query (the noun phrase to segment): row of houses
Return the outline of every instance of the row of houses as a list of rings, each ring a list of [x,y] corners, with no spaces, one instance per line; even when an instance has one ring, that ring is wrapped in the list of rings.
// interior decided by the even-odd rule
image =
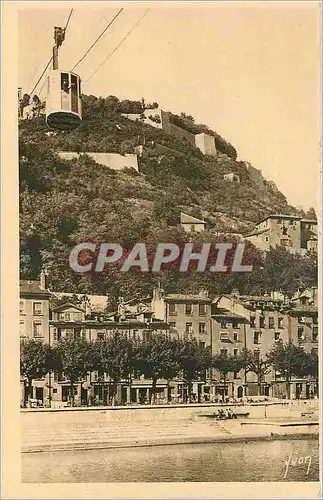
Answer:
[[[297,253],[305,255],[308,252],[313,253],[317,253],[318,245],[318,240],[317,221],[296,216],[280,214],[272,214],[258,222],[252,232],[245,236],[241,235],[241,239],[249,241],[257,248],[265,252],[272,248],[283,247],[291,253]],[[203,232],[206,228],[206,221],[181,212],[181,226],[187,232]]]
[[[304,290],[287,302],[282,296],[242,296],[238,294],[222,295],[214,299],[210,299],[206,290],[194,295],[168,294],[159,288],[154,290],[152,297],[139,300],[135,299],[126,303],[120,298],[118,311],[109,315],[94,311],[88,296],[83,304],[77,304],[68,301],[56,307],[50,307],[51,292],[45,289],[43,278],[40,283],[36,281],[20,281],[20,338],[32,338],[54,345],[61,338],[81,337],[91,341],[106,338],[117,330],[122,332],[132,339],[143,338],[156,331],[173,335],[194,337],[203,346],[210,346],[213,354],[221,353],[238,357],[244,347],[263,358],[279,340],[286,342],[291,340],[308,352],[318,349],[318,314],[316,289]],[[242,371],[229,374],[226,385],[217,371],[210,372],[205,382],[195,381],[193,391],[197,397],[205,401],[215,401],[219,397],[239,398],[258,394],[259,388],[255,374]],[[50,378],[33,381],[33,397],[46,405],[50,399],[52,406],[67,405],[70,382],[62,375],[56,374]],[[89,374],[88,379],[75,386],[76,402],[86,404],[90,400],[103,404],[108,404],[110,392],[109,379],[99,380],[96,374]],[[148,401],[152,385],[151,381],[143,378],[132,381],[131,388],[126,380],[118,388],[119,401],[125,403],[143,403]],[[182,380],[175,380],[169,383],[165,380],[157,380],[157,400],[161,402],[185,402],[187,388]],[[286,385],[280,374],[272,371],[266,375],[261,388],[262,395],[269,397],[286,397]],[[317,393],[318,388],[314,380],[294,379],[291,386],[291,395],[295,398],[304,398]],[[21,398],[24,399],[22,382]]]

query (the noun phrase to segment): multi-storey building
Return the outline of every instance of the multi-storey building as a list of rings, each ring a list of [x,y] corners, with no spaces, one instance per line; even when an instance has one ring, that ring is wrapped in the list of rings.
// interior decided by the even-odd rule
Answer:
[[[119,312],[109,315],[99,315],[95,313],[91,315],[87,315],[85,310],[71,303],[66,303],[52,309],[50,324],[50,343],[55,346],[60,339],[64,338],[71,339],[79,337],[91,342],[107,339],[117,332],[122,333],[130,339],[136,340],[148,338],[154,331],[171,335],[171,330],[168,324],[162,321],[152,320],[152,314],[142,304],[136,309],[140,310],[130,312],[124,303],[120,300]],[[106,374],[100,378],[97,372],[92,372],[83,380],[75,384],[75,404],[95,403],[100,404],[108,404],[112,396],[112,381]],[[150,395],[152,388],[152,380],[143,377],[133,379],[130,385],[129,380],[122,380],[117,385],[116,400],[125,404],[146,402],[150,400]],[[63,374],[56,373],[52,378],[49,385],[50,397],[52,406],[59,405],[65,405],[69,402],[70,382]],[[170,390],[166,380],[157,380],[156,393],[156,400],[166,402],[170,399]]]
[[[249,241],[254,245],[261,250],[268,251],[270,248],[283,247],[293,253],[299,253],[303,254],[309,251],[313,252],[317,251],[317,221],[304,219],[298,216],[284,215],[271,215],[258,222],[253,232],[244,238]]]
[[[212,313],[211,309],[212,301],[208,296],[207,290],[201,290],[199,294],[195,295],[191,294],[165,294],[163,290],[156,288],[153,293],[152,305],[151,306],[154,317],[166,322],[172,330],[177,332],[180,338],[195,338],[201,346],[210,347],[213,345],[212,334]],[[212,391],[211,382],[211,373],[208,373],[206,385],[199,381],[195,381],[193,385],[193,393],[197,399],[205,398],[210,399]],[[187,396],[187,388],[182,380],[178,380],[174,385],[174,396],[175,400],[185,401]]]
[[[273,298],[269,296],[250,296],[228,295],[221,296],[215,303],[214,318],[224,320],[219,313],[222,307],[230,319],[227,334],[230,346],[227,352],[234,355],[243,347],[249,350],[260,359],[265,360],[268,353],[280,340],[285,343],[291,340],[294,344],[303,347],[306,352],[317,349],[318,341],[318,309],[314,304],[316,295],[313,291],[305,292],[296,295],[293,300],[286,300],[280,297]],[[257,376],[253,372],[245,373],[233,374],[232,385],[230,395],[240,397],[243,391],[245,395],[256,395],[259,391]],[[265,375],[261,385],[261,391],[264,395],[279,397],[286,396],[286,384],[278,372],[271,370]],[[318,393],[317,382],[304,379],[298,379],[294,377],[291,384],[291,396],[296,398],[303,397],[309,397],[309,393]],[[226,349],[220,338],[225,339],[223,324],[218,330],[220,337],[219,340],[214,328],[213,338],[217,345],[216,350]],[[238,316],[247,320],[243,326],[243,342],[237,342],[242,329],[238,327],[240,321]],[[220,346],[217,346],[220,339]]]
[[[42,273],[40,282],[31,280],[24,280],[20,281],[20,316],[19,320],[20,324],[20,339],[32,338],[41,342],[49,343],[49,302],[50,294],[45,288],[45,275]],[[33,380],[33,398],[39,400],[44,400],[44,387],[46,380]],[[21,380],[21,403],[25,398],[25,393],[24,380]]]
[[[43,274],[40,283],[33,281],[22,281],[20,291],[20,337],[30,337],[54,345],[62,338],[83,338],[89,341],[105,339],[117,332],[122,332],[132,340],[147,338],[155,331],[184,338],[195,338],[201,346],[210,347],[213,355],[219,354],[238,357],[243,349],[247,349],[260,359],[265,359],[268,352],[281,340],[285,343],[291,340],[308,352],[318,349],[318,314],[316,289],[298,291],[292,299],[286,299],[283,295],[247,296],[236,293],[220,296],[212,301],[204,289],[198,294],[167,294],[159,288],[154,290],[152,299],[134,299],[126,303],[120,298],[118,312],[107,314],[90,311],[71,302],[66,302],[49,310],[50,293],[45,289]],[[228,374],[225,381],[219,370],[209,370],[204,380],[196,380],[193,384],[193,392],[198,399],[213,400],[218,394],[236,398],[260,394],[256,373],[243,371]],[[97,373],[91,373],[83,380],[75,384],[76,403],[80,404],[93,403],[108,404],[111,394],[111,380],[106,376],[99,378]],[[35,399],[55,405],[66,405],[69,398],[70,382],[60,373],[33,382],[33,395]],[[117,400],[124,403],[140,403],[149,401],[153,382],[142,377],[131,381],[125,380],[118,383]],[[187,400],[187,388],[184,380],[177,378],[171,381],[157,380],[157,400],[161,402],[179,402]],[[286,384],[279,373],[270,370],[261,382],[261,395],[280,397],[286,396]],[[308,397],[318,391],[317,382],[293,378],[291,386],[291,397]]]
[[[20,338],[33,338],[41,340],[45,342],[49,342],[49,303],[50,293],[45,288],[44,276],[42,276],[41,282],[30,280],[24,280],[20,281]]]

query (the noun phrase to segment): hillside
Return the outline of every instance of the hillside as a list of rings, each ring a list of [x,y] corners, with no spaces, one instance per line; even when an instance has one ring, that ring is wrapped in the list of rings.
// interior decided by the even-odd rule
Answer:
[[[101,291],[116,284],[115,276],[110,276],[107,283],[95,275],[91,279],[73,276],[68,267],[68,251],[77,241],[121,241],[125,246],[154,237],[158,241],[185,241],[186,236],[178,226],[178,218],[181,211],[206,219],[208,232],[203,237],[214,238],[216,233],[248,233],[256,221],[271,213],[304,214],[288,204],[286,197],[265,180],[262,187],[253,182],[245,163],[237,161],[235,148],[219,135],[204,125],[196,125],[192,117],[172,115],[172,121],[197,133],[204,131],[214,135],[218,153],[216,157],[203,155],[200,150],[185,141],[144,123],[143,120],[131,121],[121,113],[142,113],[140,101],[120,101],[115,97],[102,98],[83,96],[83,124],[72,132],[54,132],[47,129],[44,117],[21,121],[19,126],[21,242],[21,277],[36,277],[42,264],[49,268],[53,286],[70,292],[83,287],[85,291]],[[133,153],[138,145],[143,145],[143,156],[138,157],[139,172],[129,169],[118,172],[97,164],[86,155],[68,162],[57,157],[57,151]],[[240,176],[240,183],[226,182],[222,175],[233,172]],[[146,277],[148,290],[155,278]],[[189,288],[192,283],[177,286]]]

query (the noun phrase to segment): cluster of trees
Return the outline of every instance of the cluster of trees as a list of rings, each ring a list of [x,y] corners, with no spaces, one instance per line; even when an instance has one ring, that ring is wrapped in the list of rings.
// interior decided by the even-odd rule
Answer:
[[[26,401],[31,395],[33,379],[42,379],[48,372],[64,374],[70,382],[70,402],[74,405],[74,385],[80,381],[84,380],[89,372],[97,372],[100,380],[106,375],[110,377],[112,392],[112,404],[116,403],[117,385],[122,381],[127,381],[130,387],[133,379],[143,375],[152,381],[151,402],[155,402],[157,379],[164,379],[169,381],[177,377],[185,381],[188,389],[188,402],[191,402],[193,381],[206,379],[208,370],[217,369],[221,374],[225,393],[227,384],[228,374],[237,372],[243,369],[256,374],[260,391],[265,376],[272,367],[281,374],[287,385],[287,396],[290,397],[290,383],[293,376],[312,377],[317,381],[318,377],[318,358],[315,352],[308,354],[292,343],[284,344],[280,342],[272,349],[264,359],[245,349],[236,357],[222,354],[212,355],[210,348],[202,346],[194,339],[184,339],[174,338],[154,331],[145,339],[129,339],[123,332],[116,331],[111,337],[91,343],[81,338],[61,339],[53,347],[33,339],[21,339],[20,373],[26,384]]]

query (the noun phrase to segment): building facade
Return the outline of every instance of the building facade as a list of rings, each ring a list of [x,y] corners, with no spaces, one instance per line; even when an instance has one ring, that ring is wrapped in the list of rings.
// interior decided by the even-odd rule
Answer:
[[[195,144],[198,149],[205,155],[216,156],[217,154],[215,143],[215,138],[212,136],[204,133],[200,133],[200,134],[195,135]]]
[[[280,297],[227,295],[222,296],[215,302],[213,318],[219,323],[220,318],[220,326],[213,330],[213,338],[217,345],[215,349],[217,351],[226,349],[228,354],[237,355],[244,348],[250,351],[261,360],[265,360],[268,353],[280,340],[285,344],[291,341],[296,345],[302,347],[306,353],[318,349],[318,309],[316,303],[314,289],[308,293],[302,292],[291,300],[287,300]],[[248,373],[230,374],[231,387],[229,389],[228,395],[235,397],[256,395],[260,393],[267,396],[282,398],[286,396],[286,383],[278,373],[270,369],[261,382],[260,386],[255,373]],[[294,377],[291,382],[291,398],[307,398],[312,394],[318,394],[318,386],[316,380],[298,379]],[[231,319],[226,320],[221,314]],[[225,328],[224,321],[228,324]]]
[[[319,339],[317,289],[299,290],[291,300],[278,293],[261,296],[247,296],[236,293],[221,295],[212,300],[205,289],[198,294],[167,294],[160,288],[154,289],[152,298],[133,299],[127,302],[120,298],[117,312],[109,314],[91,310],[68,301],[50,309],[50,294],[45,288],[43,275],[40,283],[33,281],[22,281],[20,287],[20,338],[32,338],[55,346],[60,339],[82,338],[90,342],[107,339],[117,332],[123,333],[130,339],[148,339],[152,332],[158,332],[179,338],[196,339],[201,347],[209,347],[213,356],[239,357],[245,348],[260,360],[265,360],[268,353],[280,341],[286,343],[291,340],[294,344],[303,348],[305,352],[318,351]],[[230,372],[225,375],[218,370],[208,370],[203,379],[193,381],[193,394],[197,400],[216,401],[218,397],[239,398],[246,396],[286,397],[286,383],[279,373],[270,368],[261,380],[251,371]],[[112,380],[107,376],[92,372],[74,385],[76,404],[110,404],[113,395],[119,404],[149,403],[152,392],[152,380],[133,376],[131,380],[123,380],[118,383],[116,396]],[[44,405],[60,407],[68,405],[69,400],[70,382],[62,373],[56,373],[33,381],[33,397]],[[180,376],[170,381],[157,380],[157,403],[172,403],[186,402],[188,394],[187,384]],[[318,393],[318,385],[316,380],[293,378],[291,382],[291,398],[306,398]],[[22,384],[22,402],[24,397]]]
[[[61,159],[68,160],[77,159],[85,154],[91,158],[97,163],[101,165],[105,166],[113,170],[123,170],[126,168],[131,168],[137,171],[139,171],[137,156],[136,154],[127,154],[123,155],[116,153],[87,152],[82,153],[61,151],[57,153]]]
[[[253,232],[244,238],[249,241],[260,250],[267,251],[271,248],[283,247],[293,253],[299,253],[303,254],[309,251],[317,251],[317,222],[307,220],[297,216],[283,215],[271,215],[257,223]]]
[[[205,229],[206,224],[205,221],[192,216],[181,212],[180,217],[180,224],[184,231],[188,233],[197,232],[203,232]]]

